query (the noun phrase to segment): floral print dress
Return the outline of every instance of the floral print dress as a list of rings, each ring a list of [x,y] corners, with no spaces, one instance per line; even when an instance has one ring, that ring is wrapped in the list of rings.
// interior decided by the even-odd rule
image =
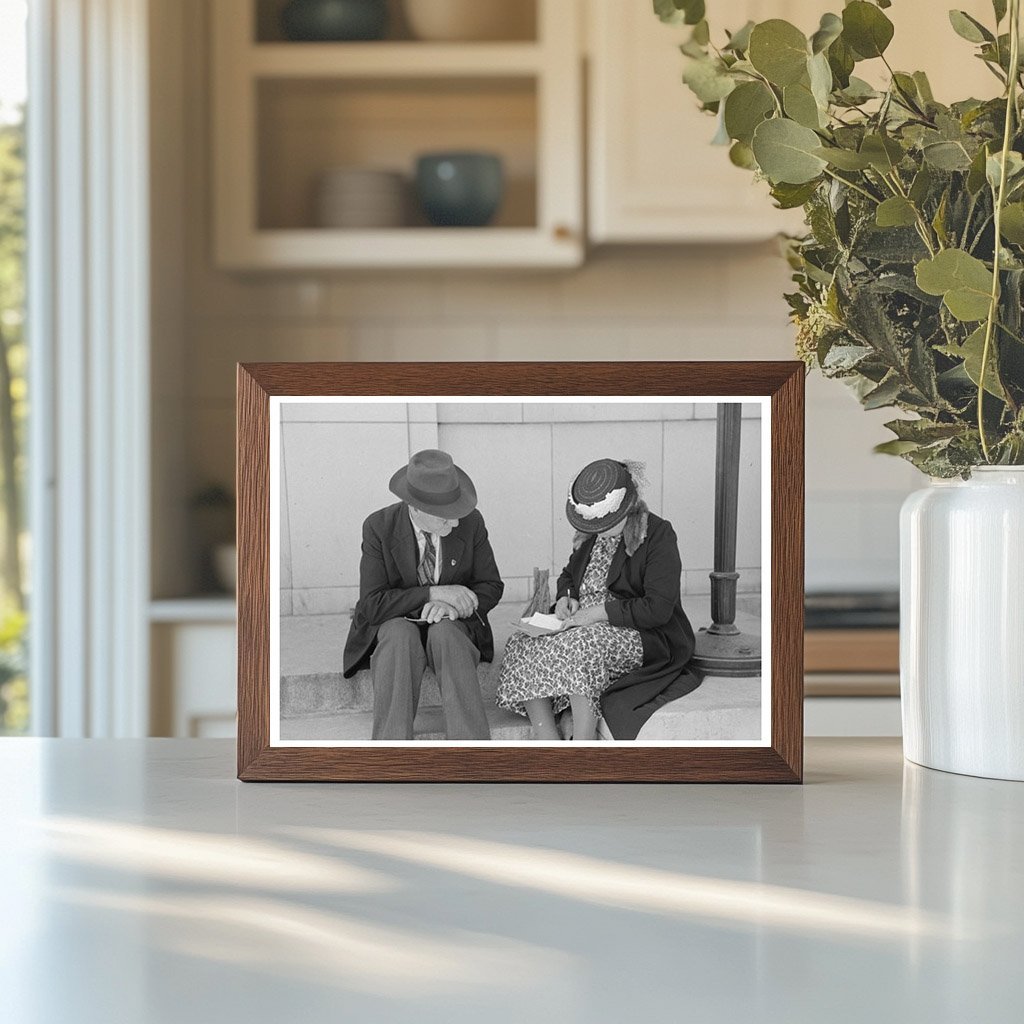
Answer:
[[[502,661],[496,699],[498,705],[525,716],[525,701],[538,698],[553,698],[553,710],[556,715],[568,706],[570,693],[588,696],[596,718],[601,716],[600,696],[614,680],[642,665],[643,651],[640,633],[635,629],[599,623],[541,637],[531,637],[523,633],[514,633],[507,643]],[[608,572],[621,536],[596,538],[581,584],[579,598],[582,609],[603,605],[611,598],[607,588]]]

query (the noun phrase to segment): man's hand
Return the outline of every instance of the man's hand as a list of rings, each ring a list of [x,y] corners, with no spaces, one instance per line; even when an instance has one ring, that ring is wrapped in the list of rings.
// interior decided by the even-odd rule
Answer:
[[[431,603],[440,602],[448,605],[455,609],[459,618],[467,618],[473,614],[479,603],[477,595],[467,587],[459,585],[438,585],[430,587],[429,594]]]
[[[420,617],[431,624],[439,622],[446,618],[456,621],[459,617],[458,613],[455,608],[445,602],[432,600],[424,605]]]
[[[557,618],[564,621],[574,615],[579,609],[580,603],[577,599],[570,596],[563,596],[556,602],[554,613]]]

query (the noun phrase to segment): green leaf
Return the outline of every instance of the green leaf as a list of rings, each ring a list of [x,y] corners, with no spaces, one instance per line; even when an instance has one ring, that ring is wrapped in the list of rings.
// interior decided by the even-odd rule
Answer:
[[[929,193],[934,180],[934,176],[927,164],[922,164],[921,168],[915,176],[908,195],[911,201],[918,206],[922,205]]]
[[[903,158],[904,152],[900,144],[893,139],[879,134],[870,134],[865,136],[861,144],[860,153],[869,160],[870,166],[884,173],[892,173]]]
[[[843,38],[855,53],[862,59],[880,57],[885,51],[893,37],[894,29],[892,22],[873,4],[860,0],[853,0],[843,10]]]
[[[920,447],[919,443],[915,441],[901,440],[892,440],[875,445],[873,449],[873,453],[901,456]]]
[[[855,55],[842,36],[833,42],[827,51],[829,63],[837,88],[844,89],[850,85],[852,72],[855,66]]]
[[[814,131],[783,118],[777,118],[759,123],[753,135],[752,148],[760,168],[771,183],[803,184],[818,178],[826,166],[826,162],[814,152],[820,146],[820,140]]]
[[[783,105],[786,115],[797,123],[811,129],[817,129],[824,126],[824,120],[820,109],[814,96],[811,91],[809,82],[803,81],[786,86],[783,90]]]
[[[748,21],[742,28],[730,35],[729,42],[725,45],[724,49],[740,53],[746,53],[749,47],[751,33],[756,23],[753,21]]]
[[[964,322],[972,322],[986,318],[989,312],[992,273],[983,262],[960,249],[946,249],[930,259],[923,260],[916,265],[915,272],[918,286],[927,294],[943,296],[944,302],[954,317]]]
[[[980,386],[986,326],[981,324],[960,346],[940,346],[937,350],[951,357],[963,360],[963,368],[975,386]],[[995,341],[990,344],[989,357],[985,372],[985,391],[1005,401],[1005,392],[999,380],[996,364]]]
[[[923,158],[936,169],[948,171],[959,171],[968,170],[971,166],[971,158],[960,142],[942,140],[925,144],[922,149]]]
[[[966,181],[966,186],[970,195],[975,196],[986,185],[986,168],[988,156],[988,151],[986,147],[982,147],[975,155],[971,161]]]
[[[848,85],[841,92],[842,98],[852,104],[857,105],[876,98],[880,95],[870,84],[855,76],[850,76]]]
[[[881,228],[907,226],[915,224],[917,220],[917,215],[914,207],[910,200],[897,196],[887,199],[879,204],[875,212],[875,221],[877,226]]]
[[[843,30],[843,23],[841,18],[834,14],[827,13],[821,16],[819,29],[811,38],[812,53],[816,55],[826,50],[841,34]]]
[[[949,10],[949,19],[952,26],[958,35],[973,43],[980,44],[987,41],[991,42],[995,41],[995,36],[979,22],[964,11]]]
[[[756,127],[775,111],[775,100],[769,88],[761,82],[746,82],[737,86],[725,101],[725,126],[731,138],[749,145]]]
[[[948,246],[949,240],[948,233],[946,229],[946,222],[949,206],[950,194],[949,189],[944,190],[931,224],[942,247]]]
[[[900,441],[913,441],[919,444],[927,444],[957,436],[964,429],[960,424],[952,423],[941,423],[922,418],[917,420],[907,420],[899,419],[886,423],[885,427],[895,434]]]
[[[893,405],[897,400],[902,389],[900,378],[895,373],[861,398],[862,406],[867,410],[871,410]]]
[[[717,60],[705,59],[691,59],[687,63],[683,76],[683,81],[704,104],[720,101],[730,94],[736,86],[734,79],[725,71]]]
[[[1007,0],[993,0],[993,7],[997,25],[1006,17],[1007,11]]]
[[[809,54],[807,38],[795,26],[781,19],[770,19],[755,26],[751,33],[748,58],[755,68],[770,82],[781,87],[796,83],[804,74]]]
[[[793,209],[803,206],[816,192],[818,185],[817,181],[797,185],[786,183],[779,183],[772,186],[771,194],[779,209]]]
[[[840,148],[828,147],[818,147],[813,153],[826,161],[831,165],[845,171],[854,171],[866,169],[871,166],[870,160],[865,156],[855,151]]]
[[[1006,168],[1006,178],[1008,190],[1012,190],[1017,179],[1024,175],[1024,157],[1012,150],[1007,153]],[[994,192],[998,189],[1003,166],[1003,155],[1001,151],[990,155],[986,162],[986,177]]]
[[[731,163],[738,167],[748,170],[757,170],[757,163],[752,150],[749,145],[741,141],[735,141],[730,149],[729,156]]]
[[[694,27],[691,37],[692,41],[701,46],[707,46],[710,41],[710,31],[708,23],[706,19],[701,19]]]
[[[705,0],[653,0],[653,10],[662,22],[670,24],[682,24],[695,25],[705,17]]]
[[[918,94],[925,103],[934,103],[934,96],[926,72],[918,71],[913,73],[912,77],[917,87]]]
[[[1007,205],[1003,210],[1001,217],[1001,235],[1005,240],[1018,245],[1024,246],[1024,203],[1015,203]]]
[[[833,86],[833,77],[827,58],[823,53],[810,58],[807,63],[807,69],[811,92],[822,115],[822,125],[826,125],[830,98]]]

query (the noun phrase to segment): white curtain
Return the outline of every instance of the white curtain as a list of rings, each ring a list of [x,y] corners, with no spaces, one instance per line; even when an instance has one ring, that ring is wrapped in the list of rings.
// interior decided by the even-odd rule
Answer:
[[[29,193],[30,489],[33,550],[30,671],[34,733],[64,736],[143,736],[148,730],[148,630],[149,268],[147,0],[32,0],[30,7],[28,147]]]

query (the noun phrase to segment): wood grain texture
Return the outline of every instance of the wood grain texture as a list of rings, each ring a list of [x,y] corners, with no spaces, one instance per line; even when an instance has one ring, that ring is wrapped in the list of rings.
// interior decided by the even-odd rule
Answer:
[[[238,367],[238,540],[239,544],[238,777],[244,781],[684,782],[729,783],[802,782],[803,733],[803,430],[804,368],[800,362],[522,363],[341,363],[245,364]],[[270,747],[269,693],[269,396],[312,396],[568,395],[771,397],[772,632],[771,651],[772,732],[771,747],[647,747],[611,744],[606,747],[429,747],[414,743],[406,747]]]

